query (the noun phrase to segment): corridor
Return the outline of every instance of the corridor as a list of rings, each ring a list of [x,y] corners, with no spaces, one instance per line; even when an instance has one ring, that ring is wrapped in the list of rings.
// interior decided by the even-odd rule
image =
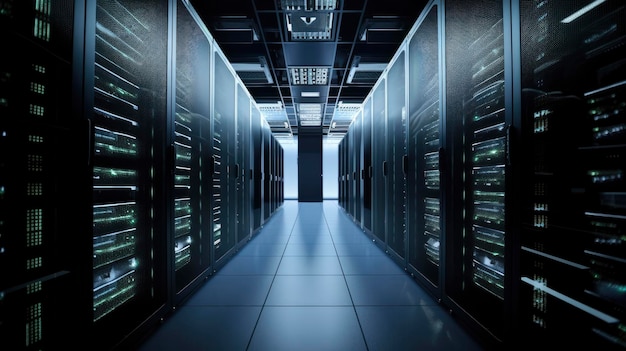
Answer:
[[[375,351],[426,350],[482,350],[481,346],[429,295],[364,234],[334,201],[308,203],[287,200],[262,228],[230,261],[204,284],[153,333],[146,340],[138,350],[229,350],[291,351],[364,350]]]

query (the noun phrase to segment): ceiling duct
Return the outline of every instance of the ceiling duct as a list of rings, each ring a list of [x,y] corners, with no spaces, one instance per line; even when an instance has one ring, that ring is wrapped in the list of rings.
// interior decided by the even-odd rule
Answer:
[[[312,127],[321,126],[322,122],[322,118],[323,104],[317,103],[299,103],[298,108],[299,126]]]
[[[345,83],[352,84],[364,83],[367,84],[372,84],[376,82],[381,74],[387,67],[389,63],[364,63],[360,62],[361,57],[356,56],[353,61],[347,78]]]
[[[355,117],[362,108],[362,104],[350,103],[344,103],[340,101],[334,109],[332,119],[331,119],[329,128],[328,135],[337,134],[342,135],[346,133]]]
[[[310,11],[331,10],[335,10],[337,2],[336,0],[281,0],[281,9],[287,11]]]
[[[336,7],[336,0],[281,0],[281,7],[285,13],[286,23],[289,34],[292,41],[326,41],[333,40],[334,16],[333,12]]]
[[[291,82],[294,85],[327,85],[330,71],[330,67],[289,67]]]
[[[267,103],[265,104],[257,104],[262,116],[269,126],[272,132],[276,135],[286,136],[293,137],[293,131],[287,115],[286,110],[281,103]]]
[[[273,84],[274,81],[266,60],[265,57],[260,56],[258,57],[259,63],[232,63],[233,70],[234,69],[245,84]]]

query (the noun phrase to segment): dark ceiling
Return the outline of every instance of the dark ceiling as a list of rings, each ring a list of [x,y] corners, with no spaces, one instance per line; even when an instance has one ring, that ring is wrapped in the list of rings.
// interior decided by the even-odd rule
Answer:
[[[321,126],[325,136],[342,138],[358,106],[368,94],[429,0],[189,0],[204,22],[225,55],[263,112],[274,134],[279,138],[297,135],[300,128]]]

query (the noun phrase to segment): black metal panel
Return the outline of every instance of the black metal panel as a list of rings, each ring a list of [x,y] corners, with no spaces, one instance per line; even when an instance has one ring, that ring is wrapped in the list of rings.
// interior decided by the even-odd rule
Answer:
[[[406,239],[406,177],[404,166],[406,151],[406,97],[405,52],[401,51],[390,66],[387,76],[387,152],[388,167],[386,199],[387,219],[386,223],[387,243],[391,250],[402,259],[405,257]]]
[[[363,147],[362,161],[363,185],[363,212],[362,216],[363,226],[366,230],[372,231],[372,168],[372,114],[372,99],[368,98],[363,105],[362,141]]]
[[[245,89],[242,85],[238,85],[237,92],[237,101],[236,140],[236,167],[234,176],[236,180],[237,214],[236,220],[237,224],[237,240],[238,242],[249,236],[251,232],[250,227],[250,209],[248,208],[249,200],[249,171],[249,150],[248,146],[249,140],[251,105],[251,100]]]
[[[212,188],[209,181],[212,176],[211,147],[212,143],[210,97],[210,60],[211,46],[208,38],[185,5],[179,2],[176,21],[176,55],[175,78],[176,90],[175,114],[173,123],[172,150],[173,169],[172,192],[173,210],[172,221],[175,282],[175,290],[182,300],[189,292],[182,293],[184,288],[193,287],[191,283],[211,267],[212,226],[210,209],[212,204]]]
[[[440,109],[440,89],[439,46],[441,42],[439,36],[439,22],[438,5],[430,9],[411,38],[408,46],[409,68],[409,92],[408,155],[408,186],[407,190],[408,206],[407,222],[408,228],[408,264],[418,271],[433,286],[439,286],[442,246],[442,233],[443,213],[442,209],[441,162],[440,158],[443,145],[441,136],[442,124]]]
[[[157,200],[163,197],[163,168],[166,110],[168,1],[155,2],[147,9],[140,0],[112,1],[95,1],[94,13],[87,13],[94,32],[87,31],[87,41],[95,41],[95,57],[86,63],[86,76],[93,76],[93,85],[88,84],[86,88],[93,92],[93,113],[91,120],[93,127],[92,141],[93,205],[93,320],[96,333],[110,336],[105,340],[90,338],[95,341],[94,348],[105,348],[122,339],[165,303],[165,278],[163,261],[156,261],[157,257],[164,257],[165,224],[160,221],[165,217],[163,204]]]
[[[372,184],[373,188],[372,193],[372,233],[382,241],[386,243],[386,219],[387,212],[386,208],[387,204],[386,198],[389,173],[388,162],[386,157],[388,144],[387,139],[386,100],[386,79],[382,78],[372,94]]]
[[[626,229],[626,190],[624,176],[626,169],[626,88],[625,49],[626,27],[623,20],[626,10],[621,2],[557,1],[520,1],[520,15],[523,145],[525,152],[523,175],[529,181],[524,185],[522,205],[521,261],[522,287],[520,297],[521,325],[525,343],[558,342],[565,347],[574,347],[582,342],[595,344],[598,349],[613,350],[626,348],[626,265],[625,235]]]
[[[76,231],[88,232],[89,203],[85,197],[90,193],[87,163],[87,127],[73,112],[72,88],[72,42],[74,15],[73,1],[57,1],[42,9],[33,2],[5,1],[0,6],[0,38],[4,48],[0,63],[0,182],[0,348],[22,350],[54,349],[60,345],[78,346],[74,341],[61,340],[62,332],[67,328],[79,328],[84,321],[90,322],[87,311],[72,308],[74,301],[92,302],[85,297],[90,288],[84,284],[78,289],[84,270],[82,263],[90,261],[88,238],[75,236]],[[68,318],[66,326],[59,323],[61,316]]]
[[[298,138],[298,200],[302,202],[320,202],[323,200],[322,175],[322,133],[321,128],[312,128],[301,128]]]
[[[505,332],[505,270],[506,262],[505,247],[507,228],[505,221],[505,174],[507,137],[505,101],[505,36],[504,9],[502,1],[446,1],[445,6],[446,118],[450,135],[448,147],[451,163],[451,183],[446,232],[446,288],[448,297],[456,303],[496,340],[503,340]],[[424,183],[433,185],[437,178],[427,178],[425,173]]]
[[[263,221],[262,216],[263,188],[263,181],[262,177],[263,173],[263,165],[262,161],[263,151],[263,138],[260,113],[258,109],[253,109],[253,112],[251,120],[251,132],[252,136],[250,145],[253,155],[253,162],[252,166],[253,176],[253,197],[252,201],[253,211],[253,228],[255,229],[260,228]]]
[[[235,233],[234,218],[236,209],[234,196],[235,192],[234,171],[235,171],[234,152],[235,94],[235,78],[224,58],[216,51],[214,55],[214,74],[215,78],[214,97],[213,136],[214,177],[213,182],[214,189],[213,222],[214,230],[213,234],[215,257],[216,261],[223,257],[235,244]]]

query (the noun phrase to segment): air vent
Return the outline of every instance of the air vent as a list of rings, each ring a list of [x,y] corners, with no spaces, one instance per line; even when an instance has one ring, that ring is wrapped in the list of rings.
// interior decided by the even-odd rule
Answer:
[[[261,113],[261,114],[273,133],[276,135],[280,135],[293,136],[293,132],[287,115],[286,110],[281,103],[271,104],[259,104],[257,105]]]
[[[348,84],[365,83],[375,83],[378,79],[381,74],[387,67],[389,63],[360,63],[360,56],[355,56],[353,63],[351,67],[346,81]]]
[[[321,126],[322,118],[323,104],[307,103],[300,103],[298,106],[298,111],[299,121],[300,126]]]
[[[290,68],[290,72],[291,84],[296,85],[328,85],[328,78],[330,69],[327,67],[296,67],[294,68]]]
[[[264,83],[271,84],[273,83],[273,79],[265,58],[266,57],[258,57],[259,63],[233,63],[231,64],[233,68],[237,73],[244,83]]]
[[[291,11],[298,11],[303,10],[307,11],[316,10],[332,10],[336,9],[337,0],[280,0],[282,10]]]
[[[286,14],[287,28],[291,35],[291,40],[300,41],[312,40],[310,41],[328,40],[332,40],[333,12],[313,11],[294,11],[294,12]]]

